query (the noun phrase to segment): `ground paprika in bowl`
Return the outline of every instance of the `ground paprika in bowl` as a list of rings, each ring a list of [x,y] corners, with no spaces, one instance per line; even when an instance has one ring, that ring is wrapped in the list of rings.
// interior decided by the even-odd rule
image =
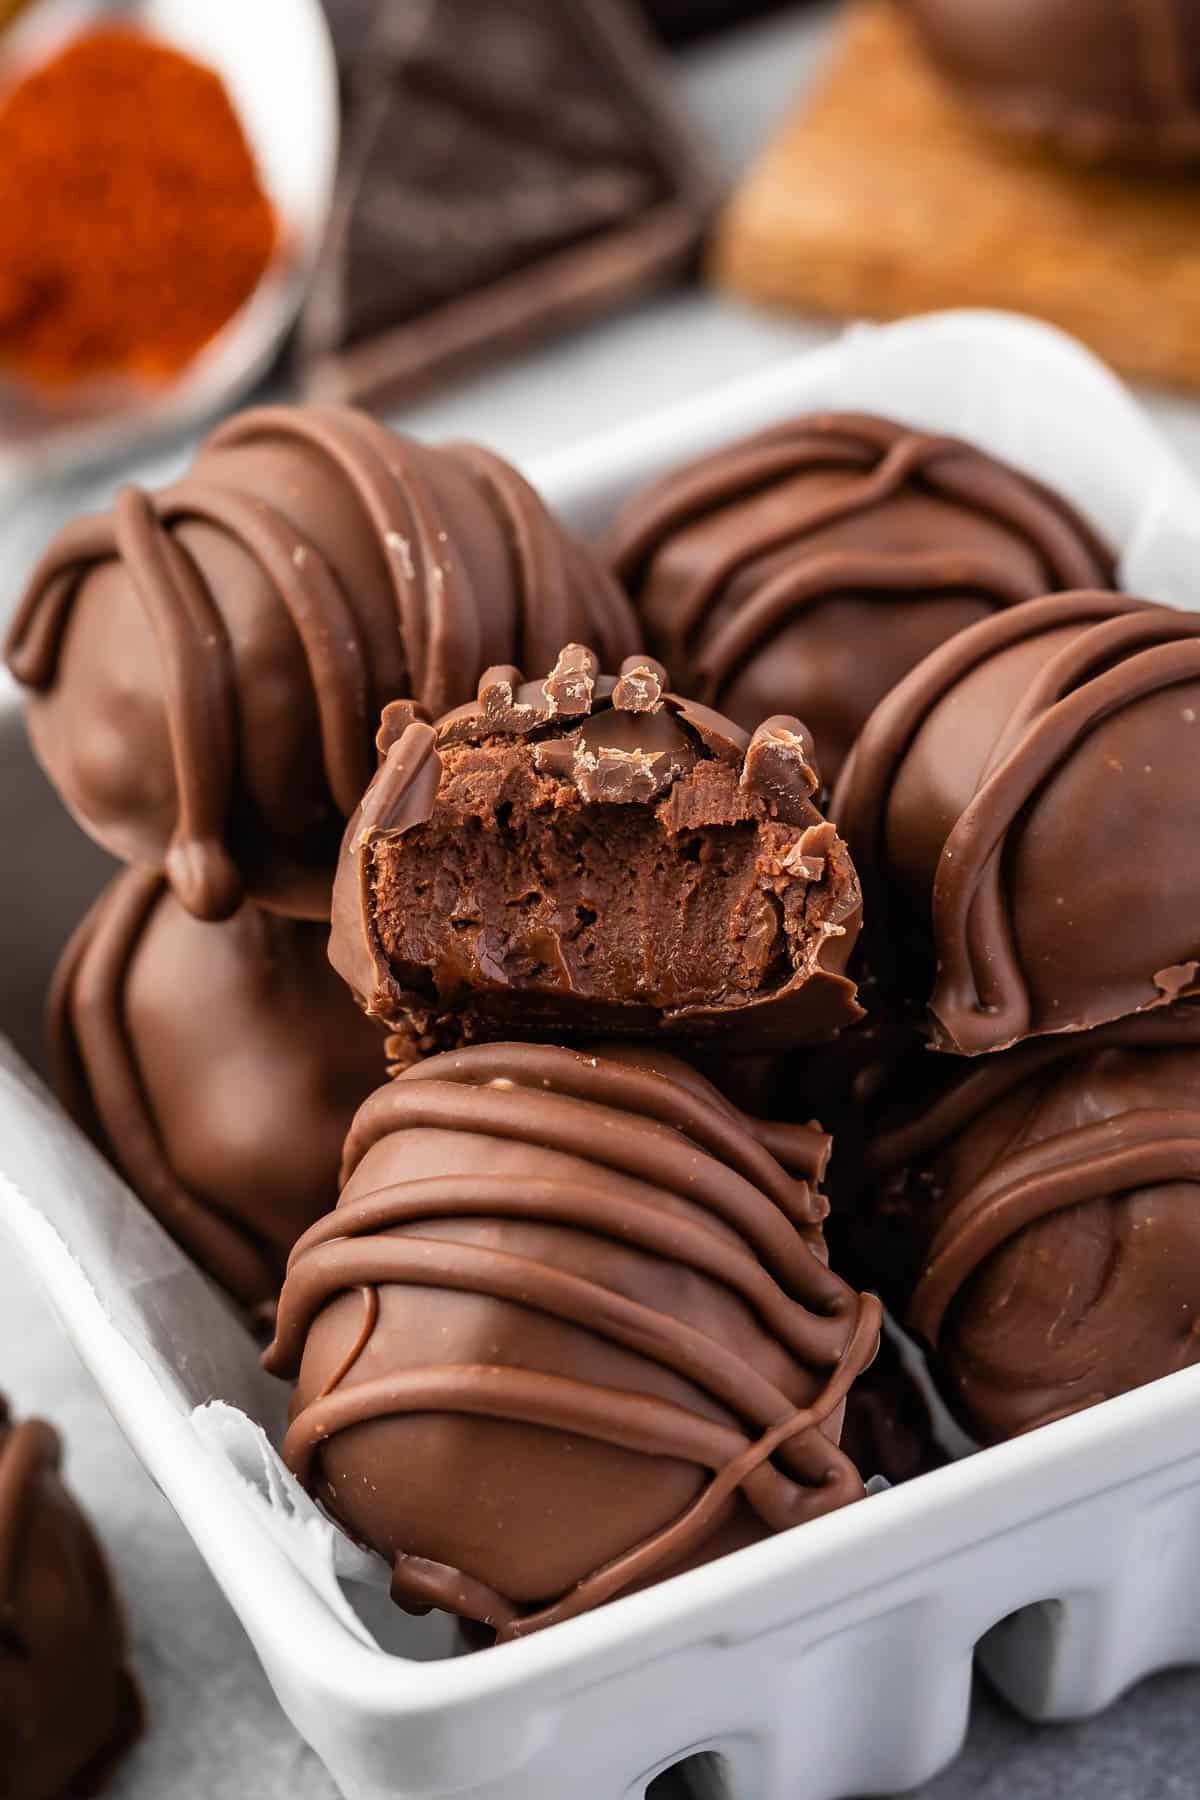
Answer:
[[[214,71],[128,23],[90,27],[0,90],[0,370],[45,390],[114,375],[161,383],[181,371],[253,293],[276,252],[279,228],[241,123],[221,78]]]

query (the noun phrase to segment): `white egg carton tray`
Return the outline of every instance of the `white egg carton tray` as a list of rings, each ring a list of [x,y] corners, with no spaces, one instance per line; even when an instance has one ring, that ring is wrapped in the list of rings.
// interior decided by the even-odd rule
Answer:
[[[216,1394],[277,1432],[282,1392],[257,1371],[255,1351],[220,1301],[65,1120],[13,1048],[0,1057],[0,1221],[23,1250],[142,1460],[182,1519],[246,1628],[283,1706],[350,1800],[640,1800],[659,1776],[681,1764],[695,1791],[732,1800],[839,1800],[906,1789],[926,1780],[957,1753],[966,1727],[973,1658],[1029,1718],[1058,1721],[1099,1711],[1141,1676],[1166,1665],[1200,1661],[1200,1368],[1183,1372],[518,1643],[468,1656],[447,1656],[445,1637],[392,1615],[367,1588],[351,1609],[332,1575],[331,1531],[299,1507],[272,1452],[227,1453],[198,1408]],[[596,532],[631,486],[702,449],[802,410],[873,410],[968,436],[1070,494],[1119,544],[1126,585],[1180,606],[1200,600],[1200,497],[1130,396],[1085,353],[1050,329],[994,314],[949,314],[849,336],[529,471],[572,522]],[[0,1023],[25,1050],[56,946],[103,876],[104,862],[67,823],[25,752],[14,694],[0,694]]]

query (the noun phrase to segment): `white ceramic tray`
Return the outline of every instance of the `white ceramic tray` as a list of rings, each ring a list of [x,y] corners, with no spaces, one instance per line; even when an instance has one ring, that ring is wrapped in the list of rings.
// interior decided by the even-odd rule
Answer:
[[[1200,1657],[1200,1370],[1189,1370],[532,1638],[470,1657],[448,1657],[445,1636],[391,1614],[371,1588],[357,1588],[353,1612],[332,1577],[332,1534],[289,1488],[271,1451],[234,1414],[195,1410],[216,1395],[277,1430],[282,1392],[257,1371],[254,1348],[220,1301],[62,1117],[13,1049],[0,1055],[0,1218],[28,1258],[134,1446],[184,1522],[246,1627],[285,1709],[352,1800],[640,1800],[660,1773],[686,1761],[698,1790],[741,1800],[840,1800],[915,1786],[955,1754],[965,1731],[972,1653],[1029,1717],[1054,1720],[1096,1712],[1145,1672]],[[1179,605],[1200,594],[1200,496],[1130,397],[1085,354],[1048,329],[990,315],[953,315],[864,332],[531,471],[554,502],[585,529],[598,529],[629,485],[701,448],[798,410],[834,406],[881,411],[970,436],[1068,491],[1119,542],[1126,584]],[[67,823],[27,758],[12,694],[0,697],[0,1025],[29,1047],[33,1012],[57,944],[104,874],[104,861]]]

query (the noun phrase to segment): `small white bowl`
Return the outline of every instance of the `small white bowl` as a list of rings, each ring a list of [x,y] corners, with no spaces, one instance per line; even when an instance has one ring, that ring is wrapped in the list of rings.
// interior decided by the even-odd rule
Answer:
[[[48,403],[13,383],[0,384],[0,491],[125,454],[146,440],[168,435],[227,408],[265,372],[298,311],[321,239],[331,200],[338,153],[338,87],[332,44],[319,0],[145,0],[126,9],[153,35],[218,71],[240,117],[278,221],[278,245],[272,261],[250,298],[171,383],[155,390],[119,383],[96,384]],[[65,0],[38,8],[8,34],[0,51],[0,79],[44,58],[99,13],[96,5]]]

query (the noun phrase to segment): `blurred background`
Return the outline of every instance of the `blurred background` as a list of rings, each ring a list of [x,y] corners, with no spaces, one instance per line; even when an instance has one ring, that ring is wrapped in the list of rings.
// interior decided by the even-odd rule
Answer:
[[[159,52],[158,65],[112,67],[124,44],[79,41],[80,7],[25,0],[0,38],[3,239],[0,246],[0,598],[5,602],[58,521],[108,494],[120,473],[156,476],[183,462],[205,418],[255,394],[356,398],[423,436],[473,436],[520,460],[565,445],[829,335],[832,327],[775,318],[719,293],[704,273],[705,246],[719,207],[821,59],[832,8],[687,4],[586,6],[596,33],[538,34],[528,88],[502,93],[541,24],[574,10],[534,4],[438,6],[446,24],[418,40],[431,8],[382,0],[214,0],[92,11],[112,31],[139,21]],[[206,127],[177,142],[175,98],[153,99],[156,82],[184,74],[160,55],[169,44],[220,79],[222,167],[214,172]],[[463,64],[461,42],[478,34],[480,14],[510,45]],[[190,191],[179,184],[180,157],[196,158]],[[139,297],[114,331],[112,315],[130,292]]]
[[[1161,97],[1124,40],[1102,68],[1084,53],[1100,21],[1122,9],[1093,0],[1053,4],[1054,57],[1038,39],[1005,38],[1025,56],[982,72],[959,58],[953,18],[995,16],[997,0],[862,0],[849,4],[738,0],[167,0],[107,7],[62,0],[0,0],[0,617],[56,526],[130,478],[157,484],[183,464],[206,422],[253,396],[360,403],[424,438],[472,437],[524,464],[827,339],[851,320],[961,305],[1019,307],[1074,331],[1130,377],[1187,461],[1200,461],[1200,165],[1194,164],[1200,42],[1180,38],[1185,79]],[[155,1795],[329,1797],[330,1782],[278,1713],[252,1653],[181,1530],[120,1440],[38,1301],[0,1266],[0,1345],[21,1341],[27,1404],[64,1424],[79,1481],[120,1563],[156,1727],[111,1791],[121,1800]],[[1162,1676],[1090,1727],[1039,1733],[981,1695],[966,1756],[926,1793],[1150,1799],[1195,1793],[1192,1727],[1200,1680]]]
[[[1020,307],[1065,325],[1135,379],[1153,382],[1152,408],[1192,463],[1200,463],[1200,415],[1186,395],[1200,377],[1200,198],[1188,167],[1108,166],[992,129],[913,34],[913,17],[939,8],[919,0],[864,0],[846,6],[743,0],[321,0],[156,0],[103,8],[73,0],[4,0],[0,73],[0,610],[54,527],[129,475],[157,480],[183,462],[204,421],[256,393],[359,402],[423,436],[472,436],[527,461],[830,337],[848,319],[964,304]]]

